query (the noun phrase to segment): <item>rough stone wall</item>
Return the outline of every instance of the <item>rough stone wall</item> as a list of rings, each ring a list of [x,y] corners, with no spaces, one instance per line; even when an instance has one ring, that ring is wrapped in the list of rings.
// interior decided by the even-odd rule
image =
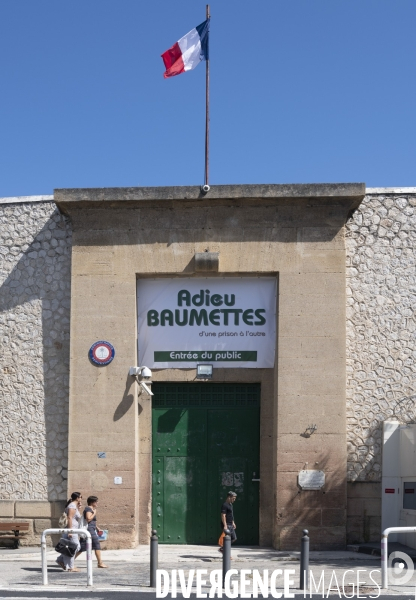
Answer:
[[[415,251],[416,241],[416,194],[395,193],[375,194],[369,193],[347,224],[346,231],[347,263],[347,408],[348,430],[348,481],[381,481],[382,421],[393,416],[406,421],[415,419],[414,402],[409,397],[416,393],[416,322],[415,318],[416,286]]]
[[[53,202],[0,204],[0,471],[0,500],[59,500],[66,498],[68,410],[71,234],[69,221],[60,214]]]

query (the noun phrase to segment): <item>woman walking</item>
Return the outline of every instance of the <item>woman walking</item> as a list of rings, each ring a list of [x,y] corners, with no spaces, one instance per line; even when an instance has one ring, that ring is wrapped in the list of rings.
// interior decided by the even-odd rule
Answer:
[[[88,523],[88,530],[91,535],[92,543],[92,548],[95,552],[98,564],[98,568],[109,568],[102,562],[100,540],[99,542],[97,531],[97,523],[96,519],[98,500],[97,496],[90,496],[87,500],[87,506],[84,510],[83,514],[84,518]],[[86,551],[86,540],[82,538],[80,546],[80,553]]]
[[[66,513],[68,522],[66,528],[71,529],[78,529],[81,516],[79,510],[81,507],[82,495],[78,492],[73,492],[66,505],[64,513]],[[64,570],[70,572],[79,572],[79,569],[75,568],[74,564],[75,558],[75,554],[71,557],[61,554],[56,560],[57,564]],[[79,538],[77,534],[71,534],[65,533],[62,537],[69,539],[78,544],[77,550],[79,550]]]

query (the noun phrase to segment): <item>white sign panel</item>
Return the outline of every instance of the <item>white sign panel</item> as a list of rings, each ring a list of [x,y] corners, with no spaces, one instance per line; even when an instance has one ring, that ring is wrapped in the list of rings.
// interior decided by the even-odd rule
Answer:
[[[195,368],[198,363],[212,363],[214,367],[231,368],[273,368],[275,360],[277,283],[275,278],[227,278],[142,279],[138,283],[138,336],[139,364],[154,368]]]
[[[305,490],[318,490],[322,488],[325,484],[325,472],[318,470],[300,470],[298,477],[298,483],[301,488]]]

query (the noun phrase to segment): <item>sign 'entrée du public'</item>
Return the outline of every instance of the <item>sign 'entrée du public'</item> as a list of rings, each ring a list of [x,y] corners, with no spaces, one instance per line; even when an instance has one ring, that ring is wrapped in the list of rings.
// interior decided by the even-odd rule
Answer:
[[[276,278],[210,278],[139,280],[138,285],[138,328],[139,362],[152,368],[191,367],[200,362],[211,362],[219,367],[239,367],[262,368],[273,367],[275,358],[276,316]]]

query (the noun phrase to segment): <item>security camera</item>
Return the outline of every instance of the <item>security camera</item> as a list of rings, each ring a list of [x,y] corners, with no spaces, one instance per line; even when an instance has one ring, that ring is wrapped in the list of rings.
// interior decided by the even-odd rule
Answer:
[[[152,372],[148,367],[144,366],[143,368],[142,366],[141,376],[142,378],[147,380],[151,379],[152,375]]]
[[[210,186],[208,185],[205,185],[201,186],[201,191],[205,194],[209,192],[210,190]]]
[[[147,380],[148,384],[152,376],[152,371],[148,367],[145,366],[141,367],[130,367],[129,371],[129,375],[135,378],[140,387],[145,390],[148,394],[152,396],[154,395],[149,387],[144,383],[143,379]]]

